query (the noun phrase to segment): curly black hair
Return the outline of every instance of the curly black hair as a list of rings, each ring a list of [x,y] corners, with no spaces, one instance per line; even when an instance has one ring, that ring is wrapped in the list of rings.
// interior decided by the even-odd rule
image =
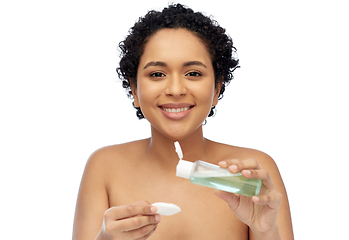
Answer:
[[[120,79],[122,80],[122,85],[127,91],[128,97],[132,98],[131,84],[137,85],[137,72],[140,58],[143,53],[145,45],[150,38],[158,31],[165,28],[172,28],[170,29],[182,28],[188,30],[194,34],[204,42],[211,56],[215,77],[215,85],[222,84],[218,100],[222,99],[225,87],[233,78],[233,72],[238,66],[239,61],[236,56],[236,49],[233,45],[232,39],[225,33],[225,29],[219,26],[217,22],[199,12],[195,12],[191,9],[180,4],[173,4],[168,7],[163,9],[162,12],[151,10],[144,17],[140,18],[130,30],[128,35],[125,40],[119,43],[119,47],[121,51],[119,67],[116,70]],[[142,111],[133,105],[137,110],[137,115],[139,119],[145,118]],[[215,112],[215,107],[213,106],[208,116],[213,116]]]

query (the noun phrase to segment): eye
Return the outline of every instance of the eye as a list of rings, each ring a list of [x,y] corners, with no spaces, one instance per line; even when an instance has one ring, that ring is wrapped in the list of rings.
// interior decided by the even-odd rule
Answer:
[[[192,71],[194,72],[190,72],[186,74],[186,76],[193,77],[203,76],[202,75],[200,72]]]
[[[165,74],[164,74],[160,72],[154,72],[150,74],[150,77],[158,78],[165,77]]]

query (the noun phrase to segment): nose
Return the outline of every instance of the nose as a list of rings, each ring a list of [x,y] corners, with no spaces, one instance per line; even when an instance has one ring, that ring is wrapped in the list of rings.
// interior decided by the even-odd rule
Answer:
[[[167,84],[166,85],[165,94],[169,96],[180,97],[178,96],[183,96],[187,94],[187,90],[185,82],[185,79],[184,79],[178,75],[173,75],[172,77],[168,78]]]

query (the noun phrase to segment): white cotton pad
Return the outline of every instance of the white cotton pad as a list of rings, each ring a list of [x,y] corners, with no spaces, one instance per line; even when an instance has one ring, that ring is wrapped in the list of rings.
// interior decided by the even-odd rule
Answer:
[[[158,203],[154,203],[151,205],[157,207],[157,214],[168,216],[173,215],[180,212],[182,210],[177,205],[170,203],[156,202]]]

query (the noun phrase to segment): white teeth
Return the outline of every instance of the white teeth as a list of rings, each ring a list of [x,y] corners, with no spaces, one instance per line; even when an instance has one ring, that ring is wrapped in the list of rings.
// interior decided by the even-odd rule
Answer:
[[[189,110],[189,107],[185,107],[183,108],[162,108],[164,111],[172,113],[177,113]]]

